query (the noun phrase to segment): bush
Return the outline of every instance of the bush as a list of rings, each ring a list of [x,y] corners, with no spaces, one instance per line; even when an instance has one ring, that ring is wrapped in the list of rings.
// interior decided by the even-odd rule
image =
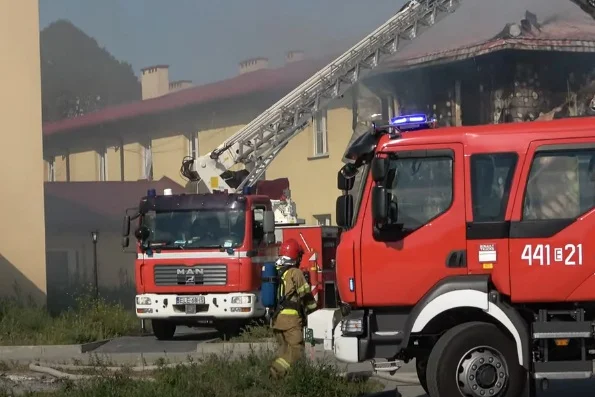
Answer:
[[[272,328],[268,325],[261,322],[255,322],[246,326],[241,330],[239,335],[230,339],[230,342],[238,343],[255,342],[261,342],[265,341],[274,337]]]
[[[139,321],[133,312],[128,311],[118,304],[109,303],[102,299],[96,299],[87,295],[76,297],[76,306],[69,309],[56,316],[50,315],[45,307],[36,305],[32,302],[24,303],[16,299],[6,299],[0,300],[0,345],[37,345],[60,344],[73,344],[84,343],[121,336],[139,333]]]
[[[236,359],[213,355],[187,366],[178,366],[174,368],[161,368],[152,374],[155,381],[135,380],[123,373],[110,376],[105,376],[76,384],[69,382],[59,391],[51,393],[37,393],[33,396],[74,397],[188,397],[192,396],[219,397],[333,397],[337,396],[354,397],[383,389],[379,383],[367,381],[351,381],[339,376],[335,367],[322,362],[312,363],[305,360],[296,364],[284,380],[272,380],[268,378],[270,360],[273,358],[271,352],[261,353],[254,352]]]

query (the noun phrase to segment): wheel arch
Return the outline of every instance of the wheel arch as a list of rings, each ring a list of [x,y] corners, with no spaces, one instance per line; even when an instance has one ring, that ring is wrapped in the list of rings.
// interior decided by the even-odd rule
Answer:
[[[419,302],[412,310],[408,320],[402,346],[409,347],[411,335],[421,333],[430,327],[434,328],[441,318],[450,314],[465,312],[475,313],[474,317],[461,318],[460,322],[483,320],[489,319],[514,339],[517,350],[519,364],[528,369],[531,364],[529,331],[526,323],[517,311],[501,299],[500,294],[496,291],[490,291],[489,275],[472,275],[470,276],[455,276],[446,278],[437,283]]]

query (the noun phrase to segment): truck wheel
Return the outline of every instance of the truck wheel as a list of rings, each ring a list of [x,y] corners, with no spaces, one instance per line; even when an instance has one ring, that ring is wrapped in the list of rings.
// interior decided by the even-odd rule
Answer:
[[[427,372],[428,356],[419,356],[415,358],[416,369],[417,375],[421,386],[427,394],[429,394],[427,384]]]
[[[519,365],[517,355],[515,343],[494,325],[480,322],[472,322],[459,325],[447,331],[438,341],[432,350],[428,361],[426,378],[427,382],[428,394],[432,397],[446,396],[493,397],[517,397],[521,395],[525,380],[524,369]]]
[[[152,325],[153,333],[158,340],[171,340],[175,334],[176,328],[176,324],[172,322],[164,320],[152,320],[151,325]]]

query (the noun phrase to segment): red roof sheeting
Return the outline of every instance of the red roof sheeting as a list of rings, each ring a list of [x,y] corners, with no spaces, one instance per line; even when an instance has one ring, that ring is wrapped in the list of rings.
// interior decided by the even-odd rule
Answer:
[[[267,92],[274,90],[291,90],[303,82],[328,63],[328,60],[305,60],[291,63],[282,68],[261,70],[237,76],[230,79],[186,89],[155,98],[107,108],[75,118],[62,120],[43,124],[43,135],[49,135],[126,119],[148,115],[192,105],[198,105],[254,93]]]

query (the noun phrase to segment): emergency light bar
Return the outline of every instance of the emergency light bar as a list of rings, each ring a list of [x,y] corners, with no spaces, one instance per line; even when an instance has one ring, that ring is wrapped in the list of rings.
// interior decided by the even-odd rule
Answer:
[[[430,119],[424,114],[413,114],[411,115],[402,115],[391,118],[390,122],[389,124],[396,127],[401,131],[408,130],[429,129],[435,126],[435,119]]]

